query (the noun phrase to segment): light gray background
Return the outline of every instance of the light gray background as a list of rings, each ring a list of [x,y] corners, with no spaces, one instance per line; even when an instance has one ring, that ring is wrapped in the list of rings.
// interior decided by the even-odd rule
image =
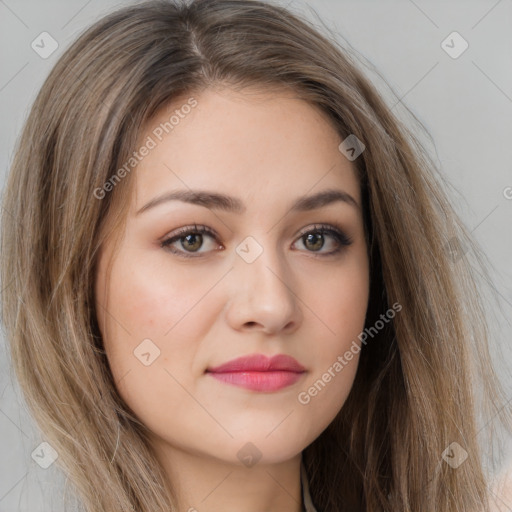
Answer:
[[[505,316],[496,327],[494,354],[510,398],[512,398],[512,381],[507,369],[511,361],[509,320],[512,316],[512,232],[510,224],[512,217],[512,191],[512,159],[512,0],[447,1],[405,0],[356,1],[352,0],[295,0],[290,7],[319,24],[307,6],[312,7],[332,30],[343,45],[353,47],[367,63],[366,73],[389,100],[390,108],[400,97],[431,134],[436,146],[431,148],[442,172],[459,193],[451,196],[458,212],[488,255]],[[0,104],[2,123],[0,127],[0,178],[2,186],[13,155],[14,145],[30,106],[45,77],[63,51],[83,29],[113,8],[128,3],[96,0],[45,1],[25,0],[0,0]],[[12,383],[5,343],[2,338],[0,357],[0,512],[23,511],[60,511],[62,475],[52,466],[44,471],[32,460],[31,453],[43,440],[30,419],[16,383]],[[60,43],[57,51],[44,60],[32,50],[31,43],[43,30],[48,32]],[[441,42],[454,31],[458,31],[470,46],[459,58],[453,59],[441,48]],[[398,96],[393,98],[372,66],[380,73]],[[511,440],[504,446],[511,461]]]

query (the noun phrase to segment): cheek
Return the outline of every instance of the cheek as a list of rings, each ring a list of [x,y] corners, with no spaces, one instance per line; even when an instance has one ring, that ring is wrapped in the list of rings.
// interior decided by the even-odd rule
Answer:
[[[366,285],[359,280],[353,278],[338,281],[340,285],[330,288],[319,296],[315,302],[318,306],[315,308],[318,315],[322,318],[332,334],[342,341],[348,333],[354,333],[354,329],[359,330],[363,328],[368,302],[368,291]]]
[[[188,321],[188,316],[196,314],[198,308],[205,307],[201,303],[201,299],[212,285],[211,278],[194,275],[174,269],[170,269],[149,259],[143,263],[137,264],[138,258],[127,249],[123,255],[117,260],[112,272],[110,287],[109,311],[117,320],[122,321],[134,338],[143,338],[152,335],[162,339],[170,338],[173,332],[181,329],[181,323]]]
[[[314,362],[314,370],[302,387],[297,397],[298,404],[319,420],[314,428],[318,428],[317,434],[334,418],[343,405],[351,389],[357,370],[361,347],[360,335],[364,328],[369,295],[369,283],[367,266],[361,264],[351,268],[347,267],[334,274],[322,292],[318,292],[309,299],[316,307],[311,312],[322,321],[317,323],[319,335],[315,337],[316,341],[316,350],[311,352]],[[335,287],[331,283],[339,283]]]
[[[322,279],[323,287],[316,292],[309,300],[313,306],[312,311],[322,320],[325,327],[327,345],[333,349],[342,349],[361,333],[364,327],[369,297],[369,271],[367,262],[362,254],[361,259],[353,258],[347,266],[341,266]]]
[[[212,286],[211,279],[191,279],[189,273],[164,271],[151,264],[139,265],[133,263],[138,259],[126,249],[117,259],[111,271],[107,312],[103,313],[102,332],[109,363],[120,394],[133,411],[146,422],[158,421],[163,405],[172,403],[173,407],[190,407],[190,401],[179,384],[185,385],[188,391],[194,393],[192,375],[198,372],[196,356],[199,341],[204,338],[209,319],[215,316],[216,312],[208,310],[214,307],[214,301],[201,300]]]

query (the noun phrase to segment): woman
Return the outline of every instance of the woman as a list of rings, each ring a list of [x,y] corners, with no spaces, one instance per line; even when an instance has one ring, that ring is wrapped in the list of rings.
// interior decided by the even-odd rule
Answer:
[[[477,412],[501,406],[504,399],[490,363],[485,320],[469,258],[479,254],[434,177],[434,167],[414,137],[395,118],[369,82],[340,48],[284,8],[249,0],[200,0],[187,3],[156,1],[121,9],[94,24],[60,58],[37,98],[23,132],[4,195],[2,279],[12,282],[4,293],[3,314],[17,376],[33,414],[88,511],[221,510],[274,511],[488,511],[490,495],[478,440]],[[478,403],[472,380],[481,375],[482,404]]]

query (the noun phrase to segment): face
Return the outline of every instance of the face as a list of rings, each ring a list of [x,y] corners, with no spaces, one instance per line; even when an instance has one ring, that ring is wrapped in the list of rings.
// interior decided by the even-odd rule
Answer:
[[[369,273],[359,186],[353,166],[338,149],[342,140],[322,112],[289,93],[236,92],[227,87],[180,99],[158,113],[146,126],[138,147],[138,162],[129,179],[135,179],[127,220],[117,252],[109,241],[102,247],[96,279],[97,310],[106,353],[120,395],[142,423],[147,426],[160,453],[175,449],[240,465],[245,450],[254,451],[262,462],[273,463],[294,457],[322,433],[343,406],[353,382],[359,358],[358,334],[363,330],[369,291]],[[260,358],[219,370],[215,368],[238,358],[259,354]],[[300,200],[328,190],[340,192],[315,200]],[[265,366],[264,357],[277,356],[274,367]],[[167,195],[182,192],[181,200]],[[343,356],[351,350],[352,359]]]

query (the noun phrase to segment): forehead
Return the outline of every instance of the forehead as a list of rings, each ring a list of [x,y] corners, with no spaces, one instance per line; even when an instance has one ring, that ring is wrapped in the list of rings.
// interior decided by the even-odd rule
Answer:
[[[342,186],[359,200],[359,189],[355,168],[338,149],[341,139],[332,120],[320,108],[301,99],[290,89],[277,90],[246,89],[239,91],[226,87],[205,90],[197,94],[182,95],[161,109],[142,128],[138,143],[139,153],[144,150],[136,169],[132,209],[137,209],[164,190],[191,189],[221,190],[230,195],[267,200],[304,195],[321,189]]]

